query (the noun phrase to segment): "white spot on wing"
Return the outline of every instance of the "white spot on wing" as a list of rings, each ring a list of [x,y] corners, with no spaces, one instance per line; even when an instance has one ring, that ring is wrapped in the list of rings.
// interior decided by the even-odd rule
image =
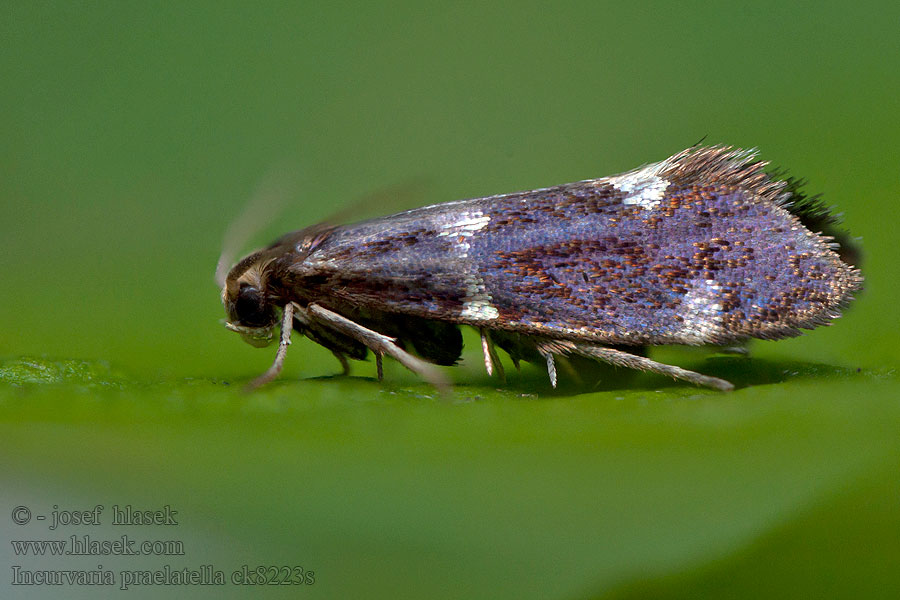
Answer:
[[[499,315],[499,311],[487,302],[479,300],[469,300],[464,303],[463,308],[460,314],[460,317],[479,321],[496,319]]]
[[[485,215],[480,211],[474,211],[470,213],[465,213],[461,219],[451,224],[444,225],[437,236],[460,236],[469,237],[475,232],[486,226],[490,221],[490,217]]]
[[[659,205],[670,182],[659,176],[660,171],[668,165],[665,161],[656,163],[628,173],[607,178],[606,181],[611,184],[617,189],[627,194],[623,200],[623,204],[640,206],[645,209],[650,210]]]
[[[684,320],[680,329],[677,333],[688,343],[708,343],[714,341],[715,337],[723,332],[722,319],[721,287],[713,280],[705,280],[700,279],[692,281],[692,288],[684,297],[678,313]]]
[[[466,260],[471,246],[469,240],[475,233],[485,227],[490,221],[490,217],[485,215],[479,210],[464,212],[456,217],[455,221],[442,225],[437,235],[443,237],[448,237],[452,239],[454,258],[461,260],[467,270],[465,278],[466,284],[466,292],[460,314],[461,318],[479,321],[483,321],[495,319],[499,316],[499,311],[491,304],[492,298],[487,292],[483,281]]]

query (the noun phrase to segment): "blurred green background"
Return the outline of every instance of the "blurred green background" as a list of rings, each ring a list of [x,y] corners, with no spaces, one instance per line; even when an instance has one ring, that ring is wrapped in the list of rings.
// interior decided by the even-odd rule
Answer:
[[[270,596],[455,598],[896,597],[900,592],[900,363],[899,264],[893,216],[900,193],[900,9],[896,3],[652,3],[300,3],[6,2],[0,20],[0,234],[3,261],[0,294],[0,526],[4,539],[65,539],[69,534],[182,539],[187,553],[178,557],[21,557],[0,546],[2,597],[102,597],[122,595],[118,588],[11,586],[12,564],[27,569],[150,569],[213,566],[228,573],[242,565],[300,565],[316,573],[315,585],[266,589]],[[704,138],[706,142],[760,147],[763,157],[790,169],[844,213],[846,227],[863,241],[866,289],[842,320],[798,339],[753,345],[750,360],[663,349],[656,356],[739,383],[739,391],[723,395],[653,377],[608,376],[596,391],[571,385],[553,393],[540,370],[526,367],[503,387],[483,374],[476,339],[470,335],[452,401],[445,401],[393,363],[379,385],[371,363],[355,365],[355,378],[341,378],[330,352],[296,339],[280,381],[249,397],[236,388],[269,365],[273,352],[254,349],[223,329],[219,293],[211,280],[224,231],[272,167],[287,168],[298,182],[285,212],[254,243],[309,225],[373,193],[425,178],[428,191],[370,207],[377,214],[421,204],[527,189],[620,172],[667,156]],[[71,527],[62,532],[11,522],[12,507],[86,509],[97,503],[180,510],[177,529]],[[244,597],[261,593],[256,587],[143,587],[127,592],[133,597]]]

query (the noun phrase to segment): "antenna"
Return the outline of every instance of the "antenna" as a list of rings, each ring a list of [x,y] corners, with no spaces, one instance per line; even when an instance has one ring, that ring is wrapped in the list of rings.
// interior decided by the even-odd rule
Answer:
[[[215,272],[215,280],[220,289],[224,287],[227,275],[238,254],[250,239],[272,223],[283,209],[292,190],[297,187],[296,174],[283,165],[270,169],[261,181],[238,217],[233,220],[226,230],[223,239],[222,249]]]

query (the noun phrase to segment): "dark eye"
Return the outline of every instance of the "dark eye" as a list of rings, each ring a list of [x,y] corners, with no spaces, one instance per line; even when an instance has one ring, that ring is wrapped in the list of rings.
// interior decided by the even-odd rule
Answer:
[[[249,327],[262,327],[271,325],[275,319],[274,311],[271,305],[267,304],[257,288],[247,285],[242,285],[235,302],[235,312],[238,322],[242,325]]]

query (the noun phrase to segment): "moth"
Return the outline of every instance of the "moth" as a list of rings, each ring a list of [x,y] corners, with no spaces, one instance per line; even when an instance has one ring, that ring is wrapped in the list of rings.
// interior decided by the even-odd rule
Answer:
[[[669,344],[738,347],[751,338],[775,339],[793,336],[836,319],[862,284],[852,243],[819,199],[802,194],[799,181],[768,172],[754,150],[695,146],[658,162],[622,174],[529,191],[438,204],[349,225],[322,224],[288,234],[243,259],[219,279],[229,328],[257,347],[270,344],[280,323],[279,345],[273,365],[251,385],[261,385],[276,377],[282,367],[293,330],[332,351],[348,374],[348,359],[363,360],[372,351],[382,379],[382,356],[389,356],[438,387],[448,382],[435,366],[456,364],[463,347],[460,325],[478,329],[487,373],[504,374],[496,348],[504,350],[518,368],[520,360],[545,364],[553,387],[557,382],[556,356],[580,356],[626,368],[654,372],[718,390],[733,390],[732,383],[644,357],[646,347]]]

